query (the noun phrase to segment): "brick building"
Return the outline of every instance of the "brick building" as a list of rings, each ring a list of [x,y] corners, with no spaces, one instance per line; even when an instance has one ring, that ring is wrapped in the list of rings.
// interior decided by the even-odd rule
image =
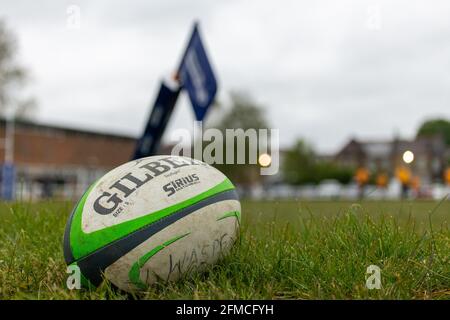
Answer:
[[[130,160],[135,144],[135,138],[112,134],[108,134],[44,125],[23,121],[16,121],[14,127],[14,162],[16,169],[16,198],[25,200],[45,197],[78,198],[94,180],[113,168]],[[0,120],[0,139],[4,141],[5,136],[6,124],[4,120]],[[5,157],[5,150],[4,145],[0,150],[0,163]]]
[[[420,137],[414,140],[403,140],[398,138],[388,141],[360,141],[352,138],[333,158],[340,164],[353,167],[362,166],[368,168],[371,172],[383,171],[393,176],[395,170],[398,166],[405,165],[402,158],[405,151],[410,150],[414,155],[414,161],[409,165],[413,173],[420,177],[421,181],[428,183],[442,181],[444,171],[447,165],[450,155],[450,151],[446,146],[444,139],[440,136],[435,136],[431,137]]]

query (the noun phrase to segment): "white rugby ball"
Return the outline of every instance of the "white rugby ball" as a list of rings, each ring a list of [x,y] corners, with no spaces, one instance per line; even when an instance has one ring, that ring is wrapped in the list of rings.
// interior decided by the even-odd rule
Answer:
[[[235,188],[228,178],[216,169],[200,161],[185,157],[173,156],[153,156],[132,161],[113,169],[93,184],[85,193],[75,207],[67,223],[64,238],[64,256],[68,265],[78,265],[82,275],[82,283],[89,286],[98,286],[105,277],[119,288],[128,291],[144,290],[154,282],[175,280],[186,273],[201,270],[212,264],[229,251],[238,234],[241,212],[241,208]]]

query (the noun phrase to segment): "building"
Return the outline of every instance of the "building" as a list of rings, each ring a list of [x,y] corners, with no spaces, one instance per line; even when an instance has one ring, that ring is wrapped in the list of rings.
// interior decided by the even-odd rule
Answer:
[[[414,140],[406,140],[395,138],[390,141],[363,141],[355,139],[351,139],[334,157],[335,161],[342,165],[353,167],[364,167],[368,169],[372,172],[378,172],[382,171],[387,172],[390,176],[394,175],[396,168],[403,165],[409,166],[414,175],[418,176],[422,182],[427,183],[442,181],[444,172],[448,162],[450,152],[442,136],[435,136],[431,137],[420,137]],[[411,151],[414,155],[414,159],[411,164],[406,164],[403,159],[403,156],[406,151]]]
[[[13,160],[16,170],[16,198],[23,200],[51,197],[56,197],[76,199],[84,192],[91,183],[111,169],[130,160],[135,144],[135,138],[119,135],[109,134],[44,125],[23,121],[16,121],[14,127]],[[5,136],[6,124],[4,120],[0,120],[0,139],[4,141]],[[0,157],[2,163],[5,158],[5,148],[3,143],[0,150]]]

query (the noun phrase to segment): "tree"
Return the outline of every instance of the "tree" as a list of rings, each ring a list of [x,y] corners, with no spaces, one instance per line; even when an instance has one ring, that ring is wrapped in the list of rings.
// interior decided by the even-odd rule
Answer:
[[[0,116],[5,117],[8,108],[14,108],[15,111],[12,113],[15,118],[25,118],[31,115],[30,113],[34,107],[34,103],[33,99],[22,97],[19,91],[25,84],[27,80],[27,71],[16,63],[15,58],[17,51],[17,47],[15,39],[11,32],[6,27],[3,21],[0,21]]]
[[[315,163],[315,154],[313,148],[308,143],[299,138],[291,149],[286,151],[282,167],[284,179],[287,182],[291,184],[298,184],[315,182],[315,175],[314,171]]]
[[[243,93],[232,92],[231,95],[231,102],[227,109],[220,105],[215,111],[223,110],[223,115],[218,119],[213,127],[219,129],[226,138],[226,129],[243,129],[243,131],[250,129],[268,129],[268,124],[264,116],[264,109],[259,105],[253,101],[251,97]],[[250,187],[255,183],[259,182],[261,178],[259,170],[260,170],[259,164],[250,164],[249,152],[257,152],[257,150],[251,150],[249,140],[245,137],[245,164],[237,164],[237,137],[241,137],[244,133],[240,132],[234,140],[233,146],[234,150],[229,150],[230,146],[225,145],[223,148],[224,159],[226,159],[227,152],[233,152],[234,156],[233,164],[216,164],[214,165],[234,182],[245,188]]]
[[[426,121],[420,126],[420,127],[417,134],[418,137],[423,136],[425,136],[442,135],[444,139],[447,146],[450,146],[450,121],[449,121],[445,119],[434,119]]]
[[[348,183],[352,180],[353,174],[352,168],[343,167],[328,161],[319,161],[312,146],[300,138],[290,150],[286,151],[282,168],[283,172],[283,177],[286,182],[292,184],[306,184],[311,183],[315,184],[326,179],[334,179],[344,184]]]
[[[231,99],[231,103],[228,109],[229,109],[217,122],[215,127],[222,130],[233,128],[251,129],[252,128],[257,129],[265,129],[269,127],[263,113],[264,109],[263,107],[255,103],[249,95],[241,92],[232,92],[230,95]]]

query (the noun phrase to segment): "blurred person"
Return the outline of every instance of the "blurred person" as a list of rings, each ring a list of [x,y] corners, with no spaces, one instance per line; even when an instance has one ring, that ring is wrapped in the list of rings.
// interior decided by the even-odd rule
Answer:
[[[418,198],[421,196],[420,190],[421,182],[419,177],[417,176],[413,176],[411,179],[410,185],[414,193],[414,195],[417,199]]]
[[[444,180],[446,184],[446,185],[450,187],[450,167],[449,167],[445,170],[444,175]]]
[[[364,189],[367,184],[369,180],[369,171],[364,167],[359,167],[356,171],[355,175],[355,179],[358,185],[359,194],[359,198],[363,198],[364,196]]]
[[[402,198],[406,198],[408,194],[410,182],[411,180],[411,173],[409,169],[403,166],[396,168],[396,176],[399,181],[401,184],[402,188],[401,192],[401,196]]]
[[[376,185],[379,190],[381,190],[383,197],[385,196],[387,187],[388,185],[389,179],[388,175],[384,172],[381,172],[377,174],[376,179]]]
[[[386,188],[388,184],[389,179],[387,174],[383,172],[381,173],[379,173],[376,178],[376,183],[377,187],[382,188]]]

